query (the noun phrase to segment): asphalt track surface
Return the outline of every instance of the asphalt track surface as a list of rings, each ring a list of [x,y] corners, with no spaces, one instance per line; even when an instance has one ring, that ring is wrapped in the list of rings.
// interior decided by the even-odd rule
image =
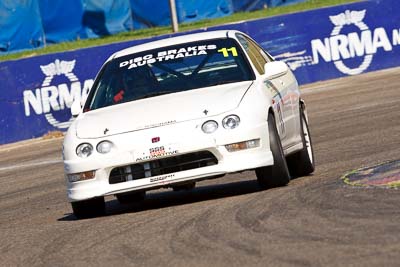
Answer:
[[[354,169],[400,158],[400,68],[309,85],[302,88],[308,109],[317,165],[315,175],[295,179],[286,187],[261,191],[258,186],[253,172],[229,175],[219,179],[201,182],[192,192],[173,192],[167,189],[150,192],[147,200],[139,204],[121,205],[112,197],[107,198],[107,216],[76,221],[66,200],[61,153],[61,139],[28,141],[0,147],[0,257],[2,266],[187,266],[400,266],[400,190],[391,189],[352,187],[344,184],[340,179],[343,174]]]

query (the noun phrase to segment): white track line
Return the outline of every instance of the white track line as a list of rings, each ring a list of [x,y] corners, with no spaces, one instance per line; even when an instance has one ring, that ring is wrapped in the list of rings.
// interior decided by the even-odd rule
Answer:
[[[9,152],[9,151],[23,147],[29,146],[35,144],[42,144],[49,143],[53,142],[58,141],[64,138],[65,137],[57,137],[55,138],[44,139],[42,138],[30,139],[21,141],[14,143],[0,145],[0,152]]]
[[[49,165],[63,162],[62,159],[49,159],[51,160],[39,161],[33,161],[21,164],[18,164],[6,166],[0,166],[0,171],[7,171],[17,169],[32,167],[47,165]]]

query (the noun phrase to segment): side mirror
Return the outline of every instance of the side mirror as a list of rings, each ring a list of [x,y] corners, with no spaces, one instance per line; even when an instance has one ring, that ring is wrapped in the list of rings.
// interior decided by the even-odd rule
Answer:
[[[289,69],[285,62],[279,61],[272,61],[274,62],[269,62],[264,65],[265,77],[270,80],[285,75],[288,71]]]
[[[71,113],[72,117],[76,118],[81,112],[82,107],[81,106],[80,101],[76,100],[75,99],[71,107]]]

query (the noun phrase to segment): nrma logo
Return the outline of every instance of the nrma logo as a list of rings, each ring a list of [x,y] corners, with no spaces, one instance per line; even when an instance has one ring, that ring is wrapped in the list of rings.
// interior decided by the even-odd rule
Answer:
[[[311,40],[312,51],[314,64],[318,64],[321,59],[327,62],[333,62],[337,69],[344,74],[353,75],[359,74],[365,71],[370,65],[375,54],[380,50],[389,52],[393,50],[393,46],[400,45],[400,29],[394,29],[391,34],[391,39],[383,27],[372,30],[363,22],[366,14],[366,10],[356,11],[347,10],[343,13],[329,17],[334,26],[331,36],[322,40],[318,39]],[[354,64],[350,65],[346,60],[353,59],[358,59],[358,64]]]
[[[33,90],[26,90],[23,92],[25,115],[28,117],[32,115],[32,111],[38,115],[44,114],[45,117],[50,124],[55,127],[61,129],[65,129],[69,127],[73,120],[73,119],[69,113],[64,110],[70,108],[74,100],[80,101],[85,99],[89,91],[93,84],[93,80],[91,79],[84,81],[83,86],[73,72],[75,66],[76,60],[70,61],[61,61],[57,58],[55,62],[40,67],[45,77],[42,83],[41,88],[37,88]]]

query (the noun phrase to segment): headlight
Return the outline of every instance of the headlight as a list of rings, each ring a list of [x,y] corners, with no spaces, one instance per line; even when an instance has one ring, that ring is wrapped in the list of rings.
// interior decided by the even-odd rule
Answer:
[[[222,122],[223,127],[227,129],[233,129],[237,127],[240,123],[240,118],[236,115],[229,115],[225,117]]]
[[[206,121],[202,126],[202,128],[203,132],[208,134],[212,133],[216,131],[218,127],[218,123],[215,121],[209,120],[211,121]]]
[[[93,146],[88,143],[83,143],[78,146],[76,150],[76,154],[80,157],[85,158],[89,157],[92,154],[93,150]]]
[[[104,154],[109,153],[111,150],[113,146],[111,142],[107,141],[103,141],[99,143],[96,148],[99,153]]]

